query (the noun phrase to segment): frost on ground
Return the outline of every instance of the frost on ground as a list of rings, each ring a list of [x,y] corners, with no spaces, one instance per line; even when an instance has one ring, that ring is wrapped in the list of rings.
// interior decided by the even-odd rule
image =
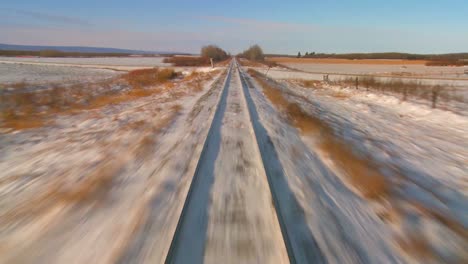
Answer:
[[[23,63],[36,63],[51,64],[74,65],[94,65],[98,66],[102,65],[113,66],[128,66],[151,67],[155,67],[170,66],[166,63],[163,63],[164,57],[108,57],[86,58],[61,58],[63,57],[53,58],[42,57],[36,58],[7,57],[0,57],[0,61]]]
[[[316,63],[285,63],[283,64],[291,68],[308,72],[338,74],[369,74],[374,75],[397,76],[431,77],[436,78],[454,78],[467,79],[468,75],[464,74],[465,67],[454,67],[432,66],[418,65],[406,64],[403,62],[399,65],[352,64]]]
[[[282,81],[278,83],[263,79],[264,85],[256,84],[267,98],[258,92],[256,104],[264,113],[262,118],[277,147],[286,172],[307,217],[310,228],[326,258],[338,263],[412,262],[419,261],[450,263],[464,263],[468,258],[465,249],[468,245],[468,202],[467,197],[468,117],[451,112],[435,109],[408,102],[402,102],[395,97],[319,84],[311,88],[302,87],[298,81]],[[275,87],[280,94],[268,94],[268,86]],[[284,121],[277,121],[274,117],[278,109]],[[280,126],[288,121],[300,134],[286,126]],[[270,107],[266,98],[275,106],[276,110]]]
[[[190,262],[284,262],[291,256],[299,263],[467,263],[468,187],[468,122],[466,104],[457,112],[431,108],[415,100],[404,101],[392,95],[317,82],[307,83],[301,80],[272,80],[259,73],[234,70],[231,63],[231,74],[200,68],[198,73],[178,73],[168,69],[154,69],[134,71],[112,80],[91,82],[87,85],[44,89],[47,83],[32,87],[21,85],[7,88],[1,95],[2,107],[11,110],[1,116],[0,159],[0,263],[163,263],[178,239],[182,238],[175,261]],[[7,126],[25,118],[46,120],[29,129],[21,126]],[[191,210],[180,218],[185,207]]]
[[[34,65],[10,63],[0,63],[0,83],[9,83],[28,82],[39,83],[62,82],[78,82],[94,81],[114,77],[120,73],[112,70],[69,67],[49,65]]]
[[[0,263],[127,263],[131,262],[162,263],[170,243],[194,168],[195,161],[207,132],[208,124],[218,97],[224,76],[211,76],[200,84],[196,74],[158,93],[133,100],[89,110],[84,110],[77,114],[57,116],[53,124],[37,128],[0,134]]]

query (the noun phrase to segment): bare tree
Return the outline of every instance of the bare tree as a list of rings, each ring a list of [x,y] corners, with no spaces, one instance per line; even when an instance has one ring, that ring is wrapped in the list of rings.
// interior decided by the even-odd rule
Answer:
[[[227,59],[229,56],[226,51],[225,51],[217,46],[213,45],[210,45],[202,47],[201,52],[201,56],[206,58],[210,58],[214,60],[215,61],[221,61]]]
[[[264,56],[265,58],[262,48],[258,45],[254,45],[250,47],[248,48],[250,49],[245,50],[240,56],[248,59],[254,61],[264,61]]]

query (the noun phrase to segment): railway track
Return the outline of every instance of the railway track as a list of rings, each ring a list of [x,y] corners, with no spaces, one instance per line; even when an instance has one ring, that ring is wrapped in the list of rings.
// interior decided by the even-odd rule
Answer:
[[[304,220],[288,211],[287,206],[298,206],[291,203],[290,190],[278,186],[285,183],[280,163],[271,152],[273,146],[265,146],[264,133],[260,124],[241,69],[237,61],[233,60],[230,65],[222,93],[191,183],[166,259],[165,263],[311,263],[323,263],[323,259],[313,237],[306,235]],[[277,194],[280,190],[285,194]],[[283,179],[282,182],[274,179]]]

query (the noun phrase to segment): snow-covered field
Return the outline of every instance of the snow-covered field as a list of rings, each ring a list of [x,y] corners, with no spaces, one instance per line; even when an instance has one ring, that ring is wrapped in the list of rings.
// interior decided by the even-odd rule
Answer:
[[[275,67],[268,70],[267,68],[258,68],[262,73],[266,73],[273,78],[278,79],[294,79],[317,80],[322,81],[324,76],[324,75],[328,75],[330,81],[339,81],[343,79],[356,76],[350,75],[336,74],[314,73],[297,71],[283,68],[279,67]],[[466,87],[468,90],[468,80],[460,79],[420,78],[416,77],[380,77],[376,76],[375,79],[382,81],[401,80],[404,82],[419,82],[423,84],[434,85],[438,85],[458,87]]]
[[[189,71],[208,72],[209,68],[177,69],[185,72],[184,76],[156,87],[157,93],[123,102],[109,104],[97,109],[58,113],[41,127],[19,130],[4,130],[0,136],[0,263],[287,263],[293,261],[299,263],[466,263],[468,259],[468,115],[468,106],[461,104],[458,112],[432,108],[415,100],[403,101],[396,96],[323,83],[306,88],[299,79],[322,80],[322,75],[277,68],[269,69],[268,78],[252,76],[232,62],[229,68],[200,79]],[[52,65],[0,64],[0,70],[6,73],[0,83],[20,81],[18,75],[35,82],[93,80],[111,77],[119,73],[109,70]],[[279,94],[269,94],[263,83],[269,83]],[[47,63],[69,63],[64,60]],[[94,64],[88,60],[81,65]]]
[[[303,134],[299,139],[294,132],[283,127],[275,119],[275,110],[266,105],[260,93],[258,103],[267,111],[262,118],[278,149],[291,175],[297,175],[297,179],[291,178],[291,183],[309,215],[310,228],[317,238],[322,250],[329,248],[329,259],[335,259],[334,263],[343,263],[353,259],[359,262],[404,262],[421,261],[421,252],[415,252],[417,247],[421,250],[430,252],[432,261],[446,263],[465,262],[468,256],[464,250],[468,244],[466,231],[468,226],[468,177],[468,165],[466,161],[468,154],[468,117],[407,102],[403,102],[392,96],[386,96],[334,86],[320,85],[315,88],[305,88],[292,81],[283,81],[278,85],[290,100],[298,104],[309,114],[318,118],[330,126],[338,138],[360,156],[370,160],[386,178],[390,188],[388,197],[381,201],[359,199],[359,191],[350,182],[346,167],[340,168],[335,158],[322,147],[322,136],[315,134]],[[291,148],[300,153],[308,153],[304,163],[296,156],[293,162],[286,154]],[[355,237],[361,237],[353,249],[346,249]],[[359,188],[365,189],[368,183],[364,181]],[[368,252],[363,256],[362,251]]]
[[[10,64],[52,66],[56,66],[80,68],[106,69],[120,71],[127,71],[145,68],[163,67],[167,67],[172,65],[163,62],[164,58],[162,57],[110,57],[88,58],[33,58],[11,57],[0,57],[0,63],[5,64]]]
[[[1,63],[0,61],[0,84],[24,82],[39,83],[62,82],[74,82],[78,81],[81,82],[94,81],[113,77],[121,73],[113,70],[89,68],[68,67],[52,65],[37,65],[21,64]]]
[[[435,86],[440,86],[448,91],[448,94],[459,97],[464,102],[450,102],[450,109],[463,113],[468,114],[466,104],[468,101],[468,80],[454,79],[421,78],[393,77],[373,77],[374,80],[383,83],[389,83],[397,81],[401,81],[403,83],[407,83],[412,84],[417,83],[422,85]],[[279,67],[270,68],[270,69],[263,67],[254,67],[261,73],[266,74],[270,77],[277,80],[306,80],[323,81],[325,74],[317,73],[312,73],[292,70]],[[351,78],[356,78],[356,76],[352,76],[337,74],[326,74],[330,82],[338,83]],[[428,102],[419,101],[419,103],[428,104]],[[366,77],[358,77],[362,79]],[[398,97],[402,95],[394,95]],[[361,89],[365,89],[362,86]]]
[[[167,66],[169,64],[163,63],[164,57],[108,57],[86,58],[47,58],[43,57],[37,58],[15,57],[0,57],[0,61],[6,61],[26,63],[38,63],[61,64],[83,65],[114,66],[135,66],[152,67]]]
[[[0,245],[0,263],[116,263],[119,259],[123,263],[162,263],[167,252],[194,169],[213,114],[223,79],[218,75],[202,85],[202,91],[195,87],[194,80],[179,83],[175,86],[155,95],[128,102],[83,112],[78,115],[60,114],[52,124],[42,128],[19,131],[0,135],[0,198]]]
[[[360,75],[364,74],[381,75],[409,76],[420,77],[445,78],[461,78],[468,79],[468,75],[464,74],[464,70],[468,69],[468,67],[442,67],[436,66],[414,65],[376,65],[354,64],[336,64],[314,63],[284,63],[286,66],[303,71],[316,73],[345,74],[355,74]]]

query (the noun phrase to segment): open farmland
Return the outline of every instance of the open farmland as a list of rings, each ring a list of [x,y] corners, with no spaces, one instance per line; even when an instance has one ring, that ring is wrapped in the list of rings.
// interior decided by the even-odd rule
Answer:
[[[81,65],[104,66],[126,66],[147,67],[151,67],[170,66],[164,62],[163,64],[164,57],[104,57],[82,58],[50,58],[42,57],[38,58],[30,57],[0,57],[0,61],[6,61],[28,63],[60,64],[63,65]]]
[[[9,64],[32,65],[59,66],[80,68],[106,69],[120,71],[126,71],[144,68],[163,67],[167,67],[172,65],[163,62],[164,58],[162,57],[106,57],[84,58],[42,58],[44,57],[36,58],[14,57],[0,57],[0,64]]]
[[[141,69],[149,69],[157,67],[168,68],[173,68],[170,63],[164,63],[164,57],[109,57],[75,58],[71,57],[61,58],[43,58],[7,57],[0,57],[0,84],[10,83],[27,82],[41,83],[50,82],[84,82],[114,77],[125,72]],[[193,70],[191,67],[174,67],[178,70],[189,74]],[[199,67],[198,70],[209,71],[211,67]]]
[[[0,84],[27,82],[39,83],[52,82],[81,82],[92,81],[114,77],[120,73],[116,71],[107,69],[86,68],[54,65],[34,65],[28,64],[6,63],[0,63]]]
[[[425,66],[425,61],[401,60],[356,60],[334,59],[287,58],[276,58],[274,57],[267,60],[275,62],[291,68],[306,72],[324,74],[362,75],[388,76],[399,77],[424,78],[451,79],[464,79],[468,80],[468,75],[464,72],[468,67],[451,67],[429,66]]]

